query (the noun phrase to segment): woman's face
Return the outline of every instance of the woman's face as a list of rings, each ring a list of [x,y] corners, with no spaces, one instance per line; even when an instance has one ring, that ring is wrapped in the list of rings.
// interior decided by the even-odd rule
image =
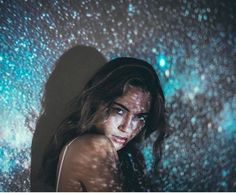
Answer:
[[[108,111],[108,116],[99,120],[95,125],[99,132],[103,133],[106,136],[111,140],[114,146],[117,151],[121,149],[141,131],[145,124],[146,119],[148,115],[150,107],[150,102],[151,98],[149,93],[142,90],[141,88],[129,85],[125,87],[123,95],[115,100]]]

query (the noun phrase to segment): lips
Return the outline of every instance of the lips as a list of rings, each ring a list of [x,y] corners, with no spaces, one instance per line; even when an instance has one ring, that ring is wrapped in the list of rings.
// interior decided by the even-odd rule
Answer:
[[[113,141],[114,141],[120,144],[124,144],[127,140],[127,138],[126,137],[122,137],[114,135],[112,135],[112,137]]]

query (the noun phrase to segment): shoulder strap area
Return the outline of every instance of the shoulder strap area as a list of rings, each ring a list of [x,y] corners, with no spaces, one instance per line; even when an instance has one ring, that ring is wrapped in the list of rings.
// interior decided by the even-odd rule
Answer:
[[[59,168],[57,180],[56,187],[56,192],[58,192],[58,188],[61,174],[62,167],[65,157],[67,151],[69,147],[77,138],[73,139],[70,143],[67,144],[64,150],[61,161]]]

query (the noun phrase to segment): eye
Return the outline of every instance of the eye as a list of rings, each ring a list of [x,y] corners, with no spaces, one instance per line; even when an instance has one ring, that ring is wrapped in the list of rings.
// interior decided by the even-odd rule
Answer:
[[[117,107],[111,107],[112,112],[120,115],[123,115],[125,111],[124,109]]]
[[[147,117],[146,115],[138,115],[136,118],[141,122],[145,124]]]

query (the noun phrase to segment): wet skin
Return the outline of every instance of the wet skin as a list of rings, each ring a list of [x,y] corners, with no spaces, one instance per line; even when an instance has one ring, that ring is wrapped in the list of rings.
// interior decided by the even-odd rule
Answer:
[[[117,151],[121,149],[140,132],[145,125],[146,118],[147,118],[150,107],[150,98],[151,98],[149,93],[142,90],[141,88],[128,85],[124,90],[124,94],[116,99],[113,103],[108,111],[108,116],[98,121],[95,125],[99,132],[101,132],[107,137],[111,140],[114,146]]]

